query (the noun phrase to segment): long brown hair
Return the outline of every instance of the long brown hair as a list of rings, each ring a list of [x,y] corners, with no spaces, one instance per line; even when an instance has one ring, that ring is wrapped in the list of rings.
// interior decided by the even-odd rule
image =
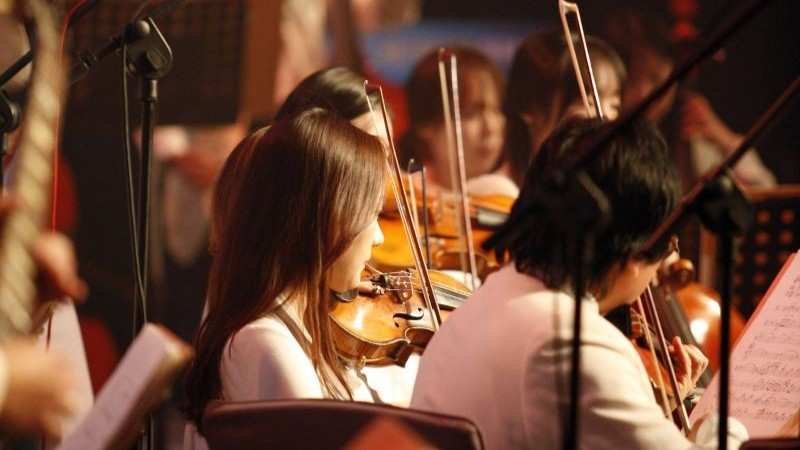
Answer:
[[[511,165],[512,179],[521,187],[533,154],[532,150],[538,147],[560,123],[568,106],[579,97],[577,83],[571,63],[563,33],[559,30],[530,34],[516,50],[509,73],[504,102],[504,110],[506,117],[505,157]],[[600,60],[609,63],[622,84],[625,77],[625,66],[616,52],[605,42],[592,36],[586,36],[587,44],[592,62],[596,66]]]
[[[217,184],[227,191],[226,208],[215,208],[215,213],[228,215],[221,220],[225,227],[217,242],[209,280],[207,317],[202,323],[195,341],[196,357],[187,376],[187,414],[199,427],[206,404],[221,394],[220,364],[226,344],[245,325],[279,308],[278,298],[286,298],[290,301],[304,301],[303,323],[311,338],[309,356],[328,395],[338,398],[353,398],[343,374],[344,369],[334,349],[328,317],[330,293],[326,285],[326,275],[333,262],[346,250],[356,235],[368,225],[380,207],[384,183],[383,151],[379,140],[330,112],[313,109],[275,123],[267,130],[262,129],[242,141],[236,149],[235,167],[225,172]]]
[[[288,96],[276,114],[275,119],[277,121],[294,116],[304,111],[314,108],[321,108],[347,120],[352,120],[369,112],[369,104],[364,92],[364,78],[348,68],[335,66],[311,74],[299,83]],[[221,220],[229,215],[223,211],[229,204],[229,185],[238,178],[237,174],[243,164],[239,162],[240,148],[248,147],[258,140],[264,128],[243,141],[228,157],[220,173],[212,201],[213,215],[210,227],[210,250],[213,255],[224,226]],[[377,101],[377,94],[370,93],[370,101]]]

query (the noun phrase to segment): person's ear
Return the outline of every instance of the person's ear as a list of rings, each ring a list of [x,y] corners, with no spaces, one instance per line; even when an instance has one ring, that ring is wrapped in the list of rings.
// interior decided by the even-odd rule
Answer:
[[[645,263],[642,261],[631,258],[625,262],[623,266],[623,270],[627,276],[634,278],[639,276],[644,269]]]

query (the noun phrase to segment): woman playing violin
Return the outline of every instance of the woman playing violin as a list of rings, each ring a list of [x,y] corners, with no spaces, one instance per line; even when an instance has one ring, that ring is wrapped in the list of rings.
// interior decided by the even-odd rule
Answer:
[[[506,195],[515,198],[519,190],[507,178],[497,172],[503,161],[502,147],[505,122],[501,109],[501,101],[504,81],[498,69],[486,55],[471,47],[454,47],[449,50],[458,58],[459,89],[466,174],[470,193],[482,195]],[[405,87],[409,117],[410,128],[402,138],[399,146],[401,168],[412,158],[425,165],[429,181],[434,185],[449,190],[456,184],[450,181],[447,139],[441,95],[438,62],[438,51],[431,51],[423,56],[414,67]]]
[[[570,239],[563,226],[540,211],[528,210],[541,190],[541,176],[562,166],[569,157],[604,127],[585,120],[566,124],[546,141],[530,167],[526,182],[507,222],[493,239],[494,248],[500,255],[509,254],[513,262],[489,277],[480,289],[446,321],[430,341],[420,367],[411,407],[464,416],[477,423],[489,449],[553,449],[562,446],[564,417],[568,408],[568,381],[573,310],[571,263],[563,257]],[[656,402],[641,360],[626,337],[600,314],[632,301],[644,290],[669,252],[666,244],[645,254],[639,249],[675,205],[679,195],[678,180],[669,163],[666,145],[656,130],[648,125],[633,125],[614,137],[604,152],[588,164],[586,171],[611,202],[611,223],[596,236],[593,258],[587,265],[586,297],[581,303],[583,314],[581,366],[581,447],[596,449],[682,449],[695,448],[663,414]],[[677,375],[685,391],[694,384],[707,361],[698,350],[674,340],[673,355],[677,360]],[[713,445],[713,421],[705,421],[698,429],[697,445]],[[747,435],[740,423],[731,421],[732,441],[741,442]]]
[[[222,173],[236,173],[236,180],[225,180],[226,206],[214,210],[227,216],[216,222],[214,257],[208,288],[208,311],[195,342],[197,356],[187,376],[188,414],[195,426],[201,423],[203,411],[211,400],[235,401],[298,398],[328,398],[372,400],[370,392],[334,349],[328,314],[333,291],[346,291],[357,286],[372,247],[383,241],[377,218],[383,202],[384,158],[380,141],[327,110],[314,109],[284,119],[247,137],[234,152],[236,168]]]

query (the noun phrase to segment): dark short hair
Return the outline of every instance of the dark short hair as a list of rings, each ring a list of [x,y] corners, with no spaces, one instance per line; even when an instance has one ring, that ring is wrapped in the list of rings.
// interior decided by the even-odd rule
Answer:
[[[281,120],[298,114],[302,112],[317,107],[331,112],[347,120],[352,120],[369,112],[369,105],[364,92],[364,77],[345,67],[331,67],[311,74],[301,81],[288,96],[276,114],[275,120]],[[376,96],[372,96],[372,100],[376,100]]]
[[[610,224],[595,236],[593,256],[588,268],[587,285],[602,283],[612,267],[631,258],[654,262],[667,254],[667,244],[641,255],[640,249],[653,232],[675,206],[680,194],[678,178],[669,157],[666,143],[655,127],[646,123],[636,123],[622,129],[611,141],[600,155],[590,162],[585,169],[587,174],[605,194],[611,206]],[[509,255],[519,271],[539,278],[551,289],[564,288],[571,280],[572,265],[564,249],[568,247],[569,232],[542,207],[536,207],[546,184],[551,182],[553,174],[563,170],[566,162],[579,149],[591,144],[592,139],[612,125],[593,120],[578,120],[569,122],[556,130],[544,143],[528,169],[520,195],[513,207],[508,221],[489,242],[501,260]]]

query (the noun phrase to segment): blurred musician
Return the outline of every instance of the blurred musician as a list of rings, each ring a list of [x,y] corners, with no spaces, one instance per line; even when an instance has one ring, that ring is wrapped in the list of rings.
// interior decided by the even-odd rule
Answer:
[[[586,112],[580,96],[563,33],[559,30],[535,33],[527,37],[516,50],[509,74],[504,103],[507,124],[504,150],[509,172],[516,183],[521,185],[530,162],[541,144],[566,117],[585,116]],[[587,43],[594,70],[603,109],[607,119],[612,120],[619,115],[621,101],[621,89],[626,77],[625,67],[617,53],[604,42],[587,35]]]
[[[623,109],[631,108],[647,96],[651,91],[668,77],[675,64],[675,44],[671,42],[668,29],[663,22],[650,15],[627,11],[608,20],[604,34],[621,54],[629,70],[628,79],[623,88]],[[684,185],[688,185],[705,172],[718,164],[742,142],[743,136],[730,128],[718,115],[704,96],[694,91],[679,96],[677,88],[673,88],[669,93],[657,101],[645,114],[648,119],[658,124],[664,120],[678,99],[679,103],[678,137],[689,144],[684,153],[676,155]],[[771,187],[776,185],[776,178],[762,162],[756,151],[749,151],[732,170],[738,182],[747,186],[758,187]]]
[[[0,344],[0,429],[12,436],[18,436],[42,434],[56,438],[61,437],[67,424],[84,407],[79,372],[67,356],[55,350],[46,351],[30,337],[18,336]],[[63,235],[56,233],[46,233],[40,237],[34,249],[33,256],[39,268],[37,279],[37,296],[39,304],[66,298],[84,299],[88,289],[77,273],[77,263],[71,242]],[[6,214],[15,206],[6,198],[0,202],[0,226],[4,223]]]
[[[467,188],[470,194],[485,195],[504,195],[515,198],[519,188],[502,172],[503,160],[502,147],[505,123],[501,108],[502,95],[504,82],[498,69],[486,55],[471,47],[456,46],[450,49],[458,59],[459,88]],[[449,190],[456,182],[450,181],[448,148],[441,94],[438,63],[438,51],[434,50],[427,53],[417,62],[405,86],[410,126],[400,142],[399,147],[401,167],[405,168],[411,158],[425,165],[428,178],[432,185]]]

